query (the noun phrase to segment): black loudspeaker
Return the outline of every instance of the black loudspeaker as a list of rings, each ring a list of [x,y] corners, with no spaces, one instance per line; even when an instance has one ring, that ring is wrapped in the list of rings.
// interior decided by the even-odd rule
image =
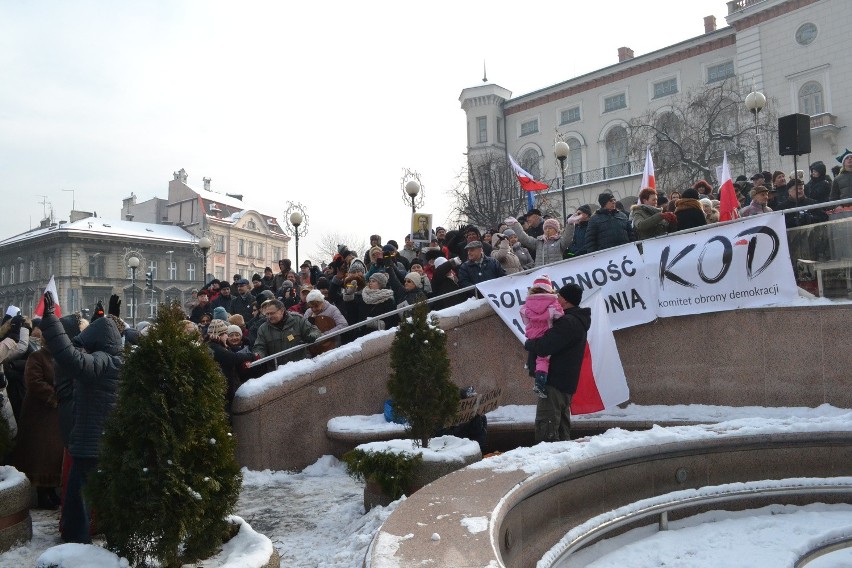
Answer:
[[[797,155],[809,154],[811,150],[810,123],[810,116],[803,114],[792,114],[778,118],[779,155]]]

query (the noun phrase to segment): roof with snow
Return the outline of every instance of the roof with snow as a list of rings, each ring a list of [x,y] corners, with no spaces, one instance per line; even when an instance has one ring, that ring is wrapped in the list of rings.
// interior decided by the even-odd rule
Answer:
[[[89,217],[70,223],[63,223],[44,228],[40,228],[28,231],[1,241],[0,246],[4,246],[16,243],[39,238],[54,233],[62,233],[72,235],[79,235],[113,237],[126,237],[134,239],[145,239],[151,241],[173,242],[191,244],[194,238],[192,234],[179,226],[146,223],[121,220],[113,220],[97,217]]]

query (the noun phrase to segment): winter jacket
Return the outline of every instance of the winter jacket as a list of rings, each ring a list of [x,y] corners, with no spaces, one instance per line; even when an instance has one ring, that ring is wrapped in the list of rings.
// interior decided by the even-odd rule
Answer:
[[[806,197],[813,199],[817,202],[828,202],[831,190],[832,180],[826,174],[826,167],[823,162],[818,161],[810,165],[810,172],[816,171],[820,174],[817,178],[811,177],[805,185],[805,193]]]
[[[285,310],[283,319],[277,324],[272,324],[268,321],[264,322],[260,327],[257,334],[257,338],[253,345],[253,352],[261,358],[306,343],[313,343],[322,333],[305,318],[299,314]],[[305,350],[300,350],[286,356],[286,361],[293,361],[305,358]]]
[[[192,309],[188,319],[197,325],[200,321],[202,316],[205,314],[209,315],[212,319],[213,308],[210,302],[209,302],[203,306],[197,305]]]
[[[452,272],[455,265],[453,261],[448,261],[433,270],[433,286],[434,296],[441,296],[458,290],[459,286]],[[434,310],[440,310],[460,303],[466,300],[465,294],[457,294],[453,296],[430,304]]]
[[[640,240],[651,238],[667,234],[670,229],[670,225],[668,221],[663,218],[663,210],[646,204],[636,204],[631,207],[630,219],[633,225],[636,234],[636,238]]]
[[[498,234],[492,235],[492,258],[495,258],[503,268],[506,274],[513,274],[521,271],[521,264],[519,259],[506,238],[501,238]]]
[[[402,307],[406,305],[413,306],[422,301],[426,301],[427,297],[422,288],[418,287],[410,291],[406,289],[397,272],[391,270],[387,272],[389,277],[388,282],[389,287],[393,290],[397,307]],[[491,260],[496,263],[492,258]]]
[[[219,365],[222,372],[226,380],[226,390],[225,394],[226,408],[230,412],[230,405],[233,400],[235,392],[243,382],[241,372],[244,363],[250,362],[255,360],[255,356],[248,348],[246,344],[235,349],[216,341],[208,342],[208,347],[214,359]]]
[[[556,294],[539,293],[537,294],[529,294],[520,309],[520,315],[525,326],[525,334],[527,338],[533,339],[541,337],[547,330],[551,328],[554,321],[558,318],[562,316],[564,312],[559,303]]]
[[[535,266],[542,266],[563,260],[563,254],[572,242],[574,234],[574,225],[567,225],[563,231],[553,239],[549,239],[544,235],[533,237],[526,233],[520,223],[516,221],[508,224],[511,229],[515,231],[518,241],[531,252],[535,259]]]
[[[675,213],[677,220],[677,231],[697,228],[707,225],[707,219],[704,213],[703,208],[699,200],[691,198],[685,198],[681,197],[677,202]]]
[[[588,223],[586,234],[586,252],[591,253],[596,252],[631,242],[635,240],[635,234],[631,223],[626,215],[616,209],[601,208],[597,210]]]
[[[753,200],[750,204],[744,207],[739,210],[739,217],[746,217],[759,214],[771,212],[772,210],[769,206],[761,205],[754,201]]]
[[[561,392],[573,395],[576,391],[585,350],[587,333],[591,322],[591,312],[589,308],[574,307],[565,310],[565,315],[555,320],[551,329],[547,330],[542,337],[535,339],[528,339],[525,343],[525,349],[530,352],[531,356],[550,356],[550,362],[547,383]]]
[[[59,421],[60,433],[64,446],[68,447],[71,431],[74,423],[73,382],[73,377],[69,369],[55,368],[54,385],[59,404],[59,410],[60,414]],[[73,340],[80,332],[80,317],[76,314],[60,317],[60,322],[67,336]]]
[[[68,371],[73,379],[74,422],[70,435],[68,449],[73,458],[96,458],[99,454],[99,445],[107,419],[117,403],[119,376],[123,363],[123,350],[121,336],[115,323],[108,316],[97,319],[75,338],[73,345],[56,314],[45,314],[40,325],[45,343],[54,357],[57,368]],[[83,347],[86,352],[79,351],[74,345]]]
[[[573,240],[567,251],[570,256],[579,256],[587,252],[587,241],[586,237],[588,228],[589,221],[579,223],[575,226]]]
[[[492,279],[501,277],[505,275],[505,271],[496,259],[483,255],[478,262],[467,260],[460,265],[457,270],[459,288],[463,288],[477,284]]]
[[[849,172],[842,170],[838,176],[834,180],[832,184],[829,199],[831,201],[842,199],[852,198],[852,172]]]
[[[227,312],[231,315],[239,314],[243,316],[245,322],[249,322],[252,318],[252,310],[255,303],[255,297],[251,292],[247,292],[244,296],[232,294],[233,298],[231,301],[230,308]]]
[[[312,308],[309,307],[304,314],[305,319],[310,319],[311,317],[320,315],[329,317],[333,319],[335,323],[335,327],[323,333],[328,333],[340,330],[345,328],[349,325],[346,319],[338,308],[327,301],[324,301],[322,308],[318,313],[314,313]]]
[[[535,260],[528,249],[522,245],[518,240],[512,245],[512,249],[521,264],[521,270],[526,270],[535,267]],[[576,238],[576,230],[575,232],[575,240]]]

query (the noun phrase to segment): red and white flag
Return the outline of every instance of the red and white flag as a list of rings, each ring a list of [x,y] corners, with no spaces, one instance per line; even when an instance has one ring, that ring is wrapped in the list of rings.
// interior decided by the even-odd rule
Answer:
[[[57,317],[62,317],[54,275],[53,277],[52,275],[44,291],[47,292],[51,292],[53,298],[55,303],[55,307],[54,312]],[[44,297],[42,293],[39,299],[39,302],[34,311],[34,316],[43,317],[44,313]]]
[[[598,291],[587,298],[588,304],[584,307],[591,307],[591,325],[587,335],[587,341],[576,394],[572,397],[570,412],[574,415],[595,413],[612,407],[629,400],[629,389],[610,324],[602,292]]]
[[[527,172],[517,164],[510,154],[509,157],[510,163],[518,179],[522,189],[526,191],[538,191],[550,188],[547,184],[537,181]]]
[[[654,167],[652,157],[650,150],[650,146],[647,147],[646,157],[640,189],[640,191],[646,188],[656,189],[655,180]]]
[[[720,179],[721,186],[720,191],[719,221],[727,221],[739,218],[739,203],[737,199],[731,176],[727,159],[727,153],[724,151]]]

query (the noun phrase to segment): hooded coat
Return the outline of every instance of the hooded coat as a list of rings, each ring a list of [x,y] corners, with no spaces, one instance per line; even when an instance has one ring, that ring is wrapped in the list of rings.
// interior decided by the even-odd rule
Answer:
[[[99,318],[76,337],[73,344],[55,314],[45,314],[42,320],[41,327],[45,343],[53,354],[56,366],[68,372],[73,381],[74,423],[70,433],[68,448],[71,455],[76,458],[97,458],[99,454],[99,445],[105,424],[117,401],[120,369],[123,365],[123,349],[121,336],[115,323],[108,317]],[[82,347],[86,352],[81,351],[76,347]]]
[[[679,231],[701,227],[707,225],[707,220],[702,206],[698,199],[681,197],[677,202],[675,213],[677,220],[677,229]]]
[[[669,222],[663,218],[663,210],[646,204],[636,204],[631,207],[631,213],[630,217],[637,239],[642,240],[667,234],[670,230]]]
[[[820,174],[817,178],[811,177],[805,185],[805,196],[818,202],[828,202],[831,190],[831,179],[827,175],[825,164],[821,161],[817,161],[810,165],[810,172],[816,171]]]

